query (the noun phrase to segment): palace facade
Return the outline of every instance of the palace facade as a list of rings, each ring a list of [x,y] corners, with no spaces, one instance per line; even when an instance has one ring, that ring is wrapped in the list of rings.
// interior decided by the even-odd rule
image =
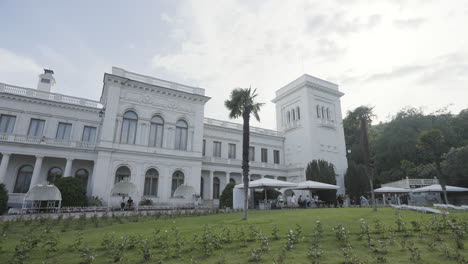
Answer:
[[[51,69],[40,75],[37,90],[0,83],[0,182],[5,184],[9,192],[9,206],[20,207],[26,192],[35,185],[50,183],[61,177],[79,177],[87,187],[87,196],[97,196],[108,202],[113,185],[120,181],[130,181],[138,188],[138,197],[132,197],[137,202],[143,198],[151,199],[156,204],[168,205],[188,202],[194,198],[174,196],[174,191],[181,185],[188,185],[193,187],[204,203],[216,206],[222,191],[228,182],[241,183],[242,125],[235,123],[205,117],[205,104],[210,99],[202,88],[192,87],[134,73],[114,67],[111,73],[105,73],[100,102],[51,92],[55,81]],[[264,177],[295,182],[305,181],[305,166],[314,159],[324,159],[335,165],[339,194],[344,192],[344,176],[347,166],[340,99],[343,95],[335,84],[308,75],[304,75],[276,91],[273,101],[276,105],[277,130],[251,127],[250,176],[252,180]]]

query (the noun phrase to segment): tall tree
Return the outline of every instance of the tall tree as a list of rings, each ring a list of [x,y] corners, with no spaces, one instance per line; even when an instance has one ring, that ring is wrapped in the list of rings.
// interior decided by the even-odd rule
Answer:
[[[351,127],[355,127],[359,132],[359,148],[361,152],[362,159],[362,163],[365,167],[367,177],[369,182],[371,195],[372,206],[374,211],[377,211],[374,189],[374,175],[375,171],[373,159],[371,156],[369,145],[369,137],[368,130],[372,120],[374,116],[373,112],[373,108],[368,106],[361,106],[352,111],[349,111],[345,121],[347,126]]]
[[[448,204],[447,194],[446,189],[446,180],[444,176],[443,176],[441,164],[442,159],[442,155],[447,151],[447,145],[444,138],[442,131],[435,129],[425,131],[421,132],[419,138],[418,147],[429,152],[432,156],[434,162],[436,166],[437,175],[438,175],[439,182],[442,188],[444,199],[446,204]]]
[[[328,162],[324,160],[314,160],[311,162],[309,162],[306,168],[306,180],[316,181],[336,185],[336,175],[333,164]],[[317,191],[319,197],[323,200],[328,204],[334,204],[336,201],[336,190],[324,190],[320,191]]]
[[[249,88],[237,88],[232,91],[229,99],[225,101],[225,107],[230,111],[229,116],[231,118],[236,118],[243,117],[243,138],[242,161],[242,165],[244,189],[245,200],[244,201],[244,209],[243,220],[247,220],[248,197],[249,175],[249,158],[250,136],[250,116],[252,113],[256,120],[260,121],[259,112],[263,103],[254,102],[257,96],[256,89],[252,90],[249,86]]]

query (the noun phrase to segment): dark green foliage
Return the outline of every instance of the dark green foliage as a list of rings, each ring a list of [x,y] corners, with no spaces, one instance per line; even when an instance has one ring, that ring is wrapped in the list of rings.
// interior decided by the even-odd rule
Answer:
[[[232,208],[233,206],[233,190],[235,185],[234,183],[231,183],[227,184],[220,197],[220,207],[228,207]]]
[[[1,214],[7,210],[8,196],[8,192],[5,185],[3,184],[4,183],[0,184],[0,214]]]
[[[80,179],[73,177],[65,177],[56,180],[54,184],[61,191],[62,197],[62,206],[86,206],[86,190]]]
[[[153,201],[151,199],[143,198],[139,203],[140,206],[149,206],[153,205]]]
[[[362,195],[369,192],[370,188],[368,178],[367,180],[365,169],[363,165],[357,164],[353,161],[348,162],[348,168],[345,175],[345,181],[346,191],[350,198],[356,200]]]
[[[336,176],[333,164],[327,162],[323,160],[314,160],[308,164],[306,170],[306,180],[316,181],[336,185]],[[318,191],[317,193],[320,199],[324,201],[328,204],[334,204],[336,201],[336,190],[325,190],[323,191]]]
[[[447,183],[451,185],[466,187],[468,187],[468,145],[458,148],[452,148],[445,156],[445,160],[443,168],[444,173],[447,177]]]

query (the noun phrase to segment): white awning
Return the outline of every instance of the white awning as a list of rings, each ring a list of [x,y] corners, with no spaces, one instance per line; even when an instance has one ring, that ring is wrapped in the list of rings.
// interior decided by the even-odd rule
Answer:
[[[62,200],[62,196],[60,191],[56,186],[52,185],[36,185],[27,192],[24,198],[27,201],[60,201]]]
[[[432,185],[412,190],[412,192],[442,192],[442,188],[440,184],[435,184],[437,185]],[[464,192],[468,191],[468,188],[467,188],[452,186],[447,185],[446,187],[446,191],[449,192]]]
[[[267,178],[257,179],[259,180],[250,181],[249,183],[249,187],[247,187],[251,189],[256,188],[262,188],[267,187],[276,188],[295,187],[297,184],[289,182]],[[237,185],[236,184],[235,188],[243,188],[244,184],[242,183]]]
[[[412,191],[407,189],[402,188],[390,187],[380,187],[382,188],[375,189],[374,192],[377,193],[408,193]]]
[[[290,189],[301,190],[335,190],[339,189],[339,186],[325,183],[313,181],[306,181],[298,183],[296,187]]]
[[[196,194],[195,188],[191,186],[187,185],[180,185],[174,192],[173,196],[176,197],[192,198],[194,194]]]
[[[134,183],[129,182],[122,181],[115,184],[114,185],[111,191],[111,195],[122,196],[128,196],[137,195],[138,193],[137,187],[133,184]]]

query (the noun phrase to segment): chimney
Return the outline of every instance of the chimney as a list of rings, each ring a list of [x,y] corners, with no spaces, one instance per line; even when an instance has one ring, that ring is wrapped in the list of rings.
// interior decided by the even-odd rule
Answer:
[[[53,85],[55,85],[55,79],[53,76],[54,73],[53,70],[48,69],[44,69],[44,73],[39,75],[39,80],[37,88],[39,91],[50,92]]]

